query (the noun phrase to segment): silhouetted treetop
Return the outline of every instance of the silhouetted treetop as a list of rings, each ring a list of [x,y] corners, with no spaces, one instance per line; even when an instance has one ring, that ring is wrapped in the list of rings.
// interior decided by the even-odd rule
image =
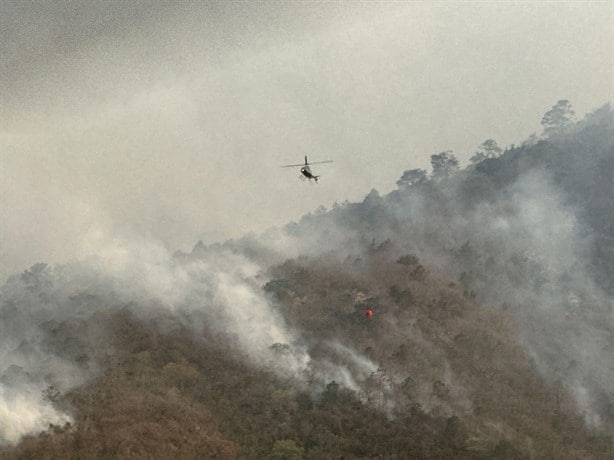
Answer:
[[[569,100],[564,99],[558,101],[549,111],[544,114],[541,123],[544,127],[544,134],[546,137],[563,132],[576,121],[575,113]]]

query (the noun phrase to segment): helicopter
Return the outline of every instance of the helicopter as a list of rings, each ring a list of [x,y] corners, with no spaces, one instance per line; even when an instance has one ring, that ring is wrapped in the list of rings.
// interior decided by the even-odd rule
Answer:
[[[302,175],[301,179],[305,180],[306,177],[311,181],[313,178],[317,184],[319,176],[315,175],[311,172],[310,165],[317,164],[327,163],[331,163],[333,160],[328,160],[309,163],[306,155],[304,164],[297,164],[281,166],[284,168],[289,167],[301,167],[300,171]]]

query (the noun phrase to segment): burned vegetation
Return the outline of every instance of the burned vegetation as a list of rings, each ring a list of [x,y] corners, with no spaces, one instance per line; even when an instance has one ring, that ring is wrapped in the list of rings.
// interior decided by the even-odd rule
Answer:
[[[557,127],[547,121],[548,136],[502,150],[491,140],[485,141],[464,171],[449,151],[433,156],[433,174],[418,169],[404,172],[398,189],[383,197],[375,189],[360,203],[337,204],[329,211],[322,209],[270,234],[206,246],[199,242],[191,253],[150,261],[132,260],[130,276],[111,275],[83,263],[51,268],[41,263],[10,279],[3,288],[0,330],[8,360],[1,377],[9,439],[0,449],[1,458],[240,458],[313,459],[332,458],[599,459],[612,457],[614,427],[611,304],[614,267],[611,216],[613,211],[610,166],[614,157],[611,108],[602,108],[578,123]],[[286,255],[289,246],[299,254]]]

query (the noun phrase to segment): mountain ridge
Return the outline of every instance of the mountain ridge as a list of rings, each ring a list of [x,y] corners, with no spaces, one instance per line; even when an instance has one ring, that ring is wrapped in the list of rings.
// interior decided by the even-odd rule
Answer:
[[[197,244],[190,253],[169,254],[149,244],[126,242],[120,258],[84,261],[53,267],[41,263],[9,279],[2,288],[2,352],[9,366],[2,365],[3,417],[11,422],[3,436],[11,442],[0,451],[5,458],[180,455],[189,458],[207,452],[223,458],[545,458],[606,458],[612,451],[614,364],[607,350],[612,350],[614,250],[612,182],[614,152],[613,111],[607,106],[542,140],[533,140],[459,170],[447,151],[437,156],[433,173],[403,174],[417,179],[382,197],[375,189],[360,203],[347,203],[311,213],[283,228],[215,245]]]

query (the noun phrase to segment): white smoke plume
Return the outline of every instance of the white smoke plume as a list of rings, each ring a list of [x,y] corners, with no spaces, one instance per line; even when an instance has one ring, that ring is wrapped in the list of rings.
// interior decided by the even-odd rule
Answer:
[[[263,267],[239,253],[220,246],[207,248],[200,254],[197,246],[191,255],[170,253],[153,239],[108,237],[101,230],[89,235],[84,244],[92,251],[84,260],[52,267],[39,263],[22,274],[11,277],[3,287],[0,353],[2,392],[0,396],[1,438],[3,442],[16,442],[25,434],[42,431],[52,424],[71,422],[70,412],[53,404],[54,397],[82,384],[98,373],[99,367],[95,357],[111,353],[100,330],[81,331],[89,318],[98,313],[128,307],[138,316],[151,317],[160,309],[172,313],[198,336],[208,331],[223,336],[237,347],[238,356],[246,356],[248,365],[268,368],[304,387],[308,379],[324,383],[334,380],[351,389],[359,389],[359,383],[377,368],[374,364],[340,343],[329,345],[337,357],[334,361],[322,359],[315,363],[309,355],[300,331],[290,330],[278,310],[263,293],[262,286],[267,280]],[[72,334],[61,335],[68,328]]]

